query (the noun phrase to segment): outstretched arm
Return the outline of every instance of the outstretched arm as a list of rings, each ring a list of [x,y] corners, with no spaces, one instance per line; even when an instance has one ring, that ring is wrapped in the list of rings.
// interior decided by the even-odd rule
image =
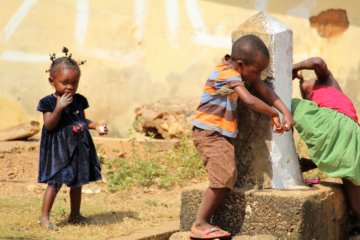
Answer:
[[[283,124],[285,132],[291,130],[294,126],[294,121],[293,119],[290,111],[283,102],[274,91],[261,80],[257,80],[252,82],[252,84],[251,84],[258,93],[265,98],[266,101],[272,106],[273,106],[283,114],[282,124]]]
[[[242,102],[246,105],[253,110],[267,115],[271,117],[271,124],[276,126],[276,128],[275,132],[280,133],[284,132],[283,131],[282,125],[281,125],[278,113],[275,109],[264,102],[258,98],[249,93],[249,92],[244,85],[239,85],[241,86],[236,86],[234,89],[237,94]]]
[[[86,118],[87,125],[89,129],[95,129],[97,131],[99,135],[106,135],[108,132],[108,128],[106,123],[98,123],[93,121]]]

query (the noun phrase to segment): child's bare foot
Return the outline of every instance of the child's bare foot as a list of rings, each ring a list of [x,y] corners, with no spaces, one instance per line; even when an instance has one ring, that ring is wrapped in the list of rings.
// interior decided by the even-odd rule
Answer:
[[[74,216],[70,215],[68,219],[68,223],[71,224],[84,224],[89,223],[89,219],[85,217],[80,214],[78,214]]]
[[[44,229],[51,230],[56,230],[57,228],[57,226],[56,225],[51,223],[49,217],[40,217],[39,221],[42,228],[43,227]]]
[[[205,224],[196,224],[198,225],[193,224],[190,234],[190,237],[196,239],[213,239],[224,238],[228,238],[232,235],[230,233],[220,228],[221,227],[211,225],[207,223],[203,223]]]
[[[214,226],[210,224],[205,222],[203,223],[195,223],[197,222],[193,223],[192,228],[192,229],[196,229],[203,230],[213,227],[214,227]]]

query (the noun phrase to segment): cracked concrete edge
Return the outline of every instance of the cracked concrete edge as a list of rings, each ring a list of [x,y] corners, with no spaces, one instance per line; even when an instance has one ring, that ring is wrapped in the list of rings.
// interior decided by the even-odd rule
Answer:
[[[180,225],[179,221],[173,221],[171,222],[167,222],[155,227],[142,230],[126,236],[118,237],[111,238],[111,239],[124,240],[168,240],[172,234],[173,234],[179,231]]]

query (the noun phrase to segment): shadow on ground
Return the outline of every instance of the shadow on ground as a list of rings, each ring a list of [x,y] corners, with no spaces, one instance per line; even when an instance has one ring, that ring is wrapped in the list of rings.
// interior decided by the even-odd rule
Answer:
[[[88,222],[87,225],[100,225],[98,226],[105,225],[121,223],[122,222],[124,218],[132,218],[137,220],[141,220],[142,219],[137,216],[140,215],[136,212],[132,211],[112,211],[108,212],[102,213],[86,216],[89,220],[89,224]],[[67,220],[64,220],[57,224],[59,226],[69,225],[68,224]]]

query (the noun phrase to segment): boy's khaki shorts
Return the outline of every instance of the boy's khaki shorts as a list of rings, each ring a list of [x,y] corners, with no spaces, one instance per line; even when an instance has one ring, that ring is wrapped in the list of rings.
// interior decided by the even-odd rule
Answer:
[[[205,130],[194,127],[192,133],[192,138],[195,145],[203,159],[205,168],[208,174],[209,180],[210,181],[209,188],[233,188],[235,184],[237,176],[235,156],[234,147],[231,143],[228,138],[215,131],[209,130]]]

